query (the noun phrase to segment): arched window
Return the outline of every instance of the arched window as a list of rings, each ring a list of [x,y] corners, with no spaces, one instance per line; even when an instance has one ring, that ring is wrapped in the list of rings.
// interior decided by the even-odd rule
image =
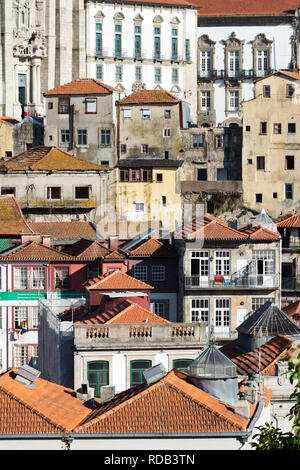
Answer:
[[[95,396],[98,397],[100,396],[100,387],[109,384],[109,361],[91,361],[87,363],[87,377],[89,384],[89,386],[95,388]]]

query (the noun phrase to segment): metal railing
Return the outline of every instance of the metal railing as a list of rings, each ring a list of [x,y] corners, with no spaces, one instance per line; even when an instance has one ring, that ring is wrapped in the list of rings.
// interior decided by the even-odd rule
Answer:
[[[274,288],[279,287],[277,274],[263,275],[256,275],[251,274],[243,276],[225,276],[221,282],[218,278],[209,279],[211,278],[204,278],[197,275],[189,276],[185,276],[185,288],[210,288],[223,289],[235,287],[242,288]]]

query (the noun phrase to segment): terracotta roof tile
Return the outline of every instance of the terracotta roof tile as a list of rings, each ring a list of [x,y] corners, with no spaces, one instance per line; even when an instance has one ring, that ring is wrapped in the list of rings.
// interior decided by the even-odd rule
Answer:
[[[96,230],[94,226],[90,222],[84,221],[74,221],[58,222],[52,221],[54,222],[39,222],[31,223],[31,226],[34,231],[39,234],[51,236],[53,240],[77,240],[82,238],[92,240],[97,240],[98,238]]]
[[[235,240],[240,241],[247,240],[247,236],[239,231],[234,229],[230,227],[223,221],[209,214],[205,214],[202,218],[195,219],[190,223],[184,225],[181,230],[175,233],[175,238],[182,238],[188,240],[198,239],[211,240]]]
[[[3,163],[8,170],[19,171],[29,170],[36,171],[49,171],[53,172],[60,171],[98,171],[110,168],[104,167],[70,155],[55,147],[35,147]]]
[[[88,290],[118,290],[116,291],[125,290],[145,290],[153,289],[153,287],[145,283],[118,270],[113,271],[113,272],[105,274],[87,282],[85,285]]]
[[[285,216],[282,218],[278,219],[274,222],[276,223],[278,228],[300,228],[300,215],[296,214],[292,215]]]
[[[176,97],[176,96],[165,90],[140,90],[142,91],[137,91],[121,99],[119,102],[121,105],[126,104],[155,104],[159,103],[166,104],[178,104],[181,100]]]
[[[114,90],[114,88],[99,81],[95,79],[79,79],[74,81],[64,84],[53,89],[49,90],[44,93],[44,96],[67,95],[98,95],[111,94]]]
[[[117,236],[119,240],[131,240],[135,237],[144,233],[149,229],[153,229],[154,231],[153,237],[159,237],[159,233],[161,226],[161,222],[157,220],[153,221],[138,221],[138,222],[123,220],[125,221],[107,221],[103,220],[105,221],[100,221],[97,225],[98,230],[105,239],[107,239],[111,236]]]
[[[164,377],[154,384],[150,385],[145,384],[139,385],[119,394],[112,400],[99,406],[76,430],[76,432],[97,433],[158,433],[156,434],[166,433],[237,432],[246,431],[249,421],[234,413],[233,408],[204,392],[187,381],[187,375],[173,369]]]
[[[171,0],[124,0],[123,4],[134,4],[141,5],[139,4],[146,5],[156,5],[170,7],[180,6],[183,7],[190,7],[192,6],[191,2],[183,0],[173,0],[171,4]]]
[[[68,255],[42,244],[38,243],[35,241],[30,241],[18,246],[12,250],[10,250],[7,254],[3,253],[0,256],[0,260],[15,261],[76,261],[76,258],[70,255]]]
[[[116,249],[106,254],[104,257],[105,260],[110,260],[108,261],[115,260],[122,260],[126,259],[126,254],[120,249]]]
[[[104,245],[97,241],[89,240],[83,238],[73,244],[68,246],[64,249],[64,253],[68,254],[75,257],[80,260],[93,260],[101,258],[105,256],[110,253],[110,250],[104,246]]]
[[[23,215],[20,207],[17,201],[14,196],[10,195],[6,195],[4,196],[0,196],[0,235],[21,235],[30,234],[34,233],[34,229],[27,223]]]
[[[273,232],[266,228],[261,226],[252,227],[251,225],[247,226],[239,229],[239,232],[243,233],[249,236],[250,239],[254,241],[275,241],[280,239],[281,237],[279,233],[277,232]]]
[[[6,116],[0,116],[0,122],[10,125],[14,125],[20,122],[14,118]]]
[[[130,257],[154,257],[163,258],[176,257],[176,253],[173,248],[165,244],[158,239],[150,238],[141,242],[136,246],[128,250]]]
[[[298,300],[282,308],[282,311],[292,320],[299,326],[300,326],[300,300]]]
[[[289,16],[293,15],[295,10],[299,4],[298,0],[276,0],[276,3],[269,0],[264,1],[258,0],[251,0],[247,2],[240,0],[228,0],[225,2],[222,0],[191,0],[192,4],[198,7],[198,16],[203,17],[228,17],[251,16]]]
[[[97,311],[90,314],[82,314],[80,319],[77,315],[75,324],[132,324],[143,323],[147,324],[156,323],[170,323],[170,322],[157,315],[128,299],[122,301],[113,307],[108,309],[103,312]]]
[[[35,388],[31,389],[20,383],[15,380],[17,369],[13,369],[1,375],[0,376],[0,434],[25,434],[60,433],[66,431],[70,431],[85,419],[92,411],[76,398],[74,391],[64,387],[39,378],[34,382]]]
[[[286,353],[292,346],[292,340],[282,335],[278,335],[261,346],[261,371],[262,375],[275,375],[275,371],[274,367],[277,361],[281,359],[282,355]],[[221,350],[237,367],[237,373],[241,375],[247,375],[259,372],[259,348],[247,353],[243,353],[238,347],[238,340],[236,340],[231,343],[222,347]]]

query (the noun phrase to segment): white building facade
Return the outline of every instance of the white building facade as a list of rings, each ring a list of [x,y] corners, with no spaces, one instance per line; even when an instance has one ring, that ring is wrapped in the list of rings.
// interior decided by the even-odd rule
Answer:
[[[87,77],[96,78],[115,87],[121,92],[129,93],[139,89],[148,89],[163,88],[173,93],[181,99],[186,99],[192,105],[191,114],[195,116],[196,108],[196,91],[197,87],[196,66],[197,57],[196,52],[197,9],[187,4],[172,6],[158,3],[154,5],[146,1],[133,2],[113,3],[98,1],[88,1],[85,6],[86,20],[86,37]]]

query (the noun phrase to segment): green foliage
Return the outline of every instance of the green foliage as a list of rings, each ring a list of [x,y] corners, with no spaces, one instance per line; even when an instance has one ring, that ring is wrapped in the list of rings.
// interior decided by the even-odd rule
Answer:
[[[254,439],[257,439],[257,442],[252,442],[251,446],[258,450],[300,450],[300,352],[295,352],[288,360],[288,372],[290,383],[295,385],[294,391],[290,396],[291,399],[295,400],[295,404],[292,406],[288,415],[289,419],[293,421],[293,425],[292,432],[283,433],[280,429],[273,426],[267,423],[263,426],[257,427],[261,433],[254,435]]]

